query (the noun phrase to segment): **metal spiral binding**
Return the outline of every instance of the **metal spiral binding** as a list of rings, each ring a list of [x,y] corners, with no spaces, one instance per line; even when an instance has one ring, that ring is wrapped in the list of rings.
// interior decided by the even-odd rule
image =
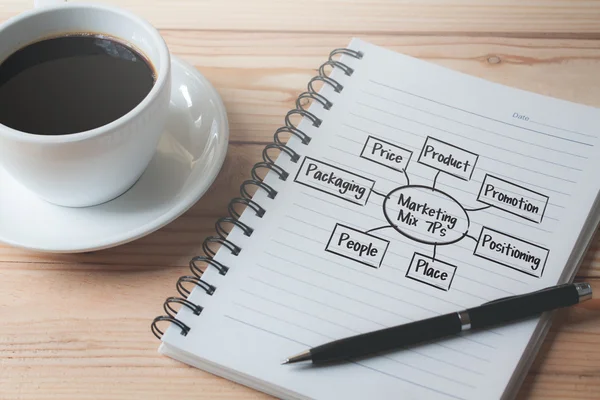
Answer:
[[[218,270],[219,274],[226,275],[229,268],[214,259],[216,252],[211,246],[215,242],[226,248],[236,257],[243,249],[227,239],[228,233],[222,225],[228,223],[241,229],[246,236],[251,236],[254,229],[240,221],[241,214],[234,208],[238,204],[242,204],[253,210],[258,217],[262,218],[266,212],[263,207],[251,199],[251,195],[246,188],[251,184],[260,189],[264,190],[269,198],[274,199],[278,192],[265,182],[257,173],[258,169],[266,168],[277,174],[281,180],[287,180],[289,173],[275,163],[268,151],[274,149],[279,150],[279,154],[286,153],[295,164],[300,160],[300,155],[280,140],[280,135],[286,132],[299,138],[304,145],[308,145],[312,138],[296,127],[291,119],[295,114],[307,119],[317,128],[323,121],[310,112],[304,109],[302,102],[311,99],[321,104],[328,111],[334,104],[318,92],[314,85],[318,81],[331,86],[335,92],[341,92],[344,86],[328,76],[325,67],[338,68],[348,76],[352,75],[354,70],[345,64],[332,58],[339,54],[344,54],[359,59],[364,55],[360,52],[345,48],[340,48],[332,51],[328,60],[319,67],[319,75],[314,77],[308,82],[307,90],[299,95],[296,101],[296,108],[287,113],[285,119],[285,125],[276,130],[273,142],[266,145],[262,153],[263,161],[255,164],[251,170],[251,179],[243,182],[240,187],[240,197],[233,198],[228,205],[229,216],[218,219],[215,225],[217,236],[210,236],[203,241],[202,248],[206,256],[197,256],[191,259],[189,265],[192,276],[181,276],[176,283],[176,288],[181,297],[170,297],[164,301],[163,307],[166,314],[155,318],[151,324],[151,331],[160,340],[164,332],[158,328],[158,323],[164,321],[172,323],[179,327],[183,336],[187,335],[191,328],[176,318],[177,310],[171,305],[176,303],[191,310],[194,315],[200,315],[204,308],[187,300],[192,290],[185,287],[184,283],[192,284],[203,289],[209,295],[213,295],[218,288],[201,279],[203,272],[197,263],[202,262],[207,264],[206,268],[212,267]]]

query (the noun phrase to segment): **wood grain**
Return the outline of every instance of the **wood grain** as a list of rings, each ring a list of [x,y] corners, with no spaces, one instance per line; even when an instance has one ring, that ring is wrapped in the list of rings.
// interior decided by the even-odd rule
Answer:
[[[172,52],[195,65],[217,88],[225,102],[231,127],[231,143],[225,164],[211,190],[186,214],[162,229],[132,243],[100,252],[70,255],[46,255],[0,245],[0,399],[8,399],[210,399],[265,399],[270,397],[159,355],[156,350],[158,343],[148,328],[153,317],[161,313],[162,299],[175,294],[174,283],[179,276],[187,273],[188,258],[200,252],[201,239],[214,233],[214,221],[225,214],[228,200],[238,194],[239,184],[249,176],[249,170],[299,94],[333,48],[345,46],[354,35],[387,48],[500,83],[593,106],[600,106],[600,2],[555,0],[531,1],[440,1],[401,2],[393,0],[282,0],[278,1],[206,0],[106,0],[142,15],[160,28]],[[519,393],[518,399],[598,399],[600,391],[600,299],[557,313],[552,328]],[[588,279],[600,292],[600,238],[598,234],[579,271],[578,279]],[[0,5],[0,21],[30,8],[30,0],[4,0]]]
[[[352,34],[373,33],[397,34],[416,33],[431,35],[438,35],[449,32],[467,34],[493,33],[510,36],[514,35],[547,37],[552,34],[567,38],[579,33],[596,37],[600,31],[600,12],[596,2],[585,0],[535,0],[531,1],[509,0],[460,0],[441,2],[437,0],[406,1],[386,0],[369,1],[315,0],[255,0],[251,1],[231,0],[151,0],[104,0],[105,3],[116,5],[141,15],[161,29],[191,29],[246,31],[347,32]],[[32,0],[3,0],[0,10],[0,18],[4,19],[31,8]],[[89,2],[94,0],[76,0],[76,2]]]

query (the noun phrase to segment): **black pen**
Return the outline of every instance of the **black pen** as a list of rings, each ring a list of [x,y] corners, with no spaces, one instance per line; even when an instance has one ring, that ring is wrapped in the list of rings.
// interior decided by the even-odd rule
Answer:
[[[486,303],[479,306],[410,323],[349,337],[324,344],[310,349],[286,359],[282,364],[289,364],[305,361],[310,361],[314,364],[320,364],[345,360],[358,357],[363,357],[373,354],[437,339],[471,329],[481,329],[534,316],[543,312],[573,305],[591,299],[592,295],[592,289],[589,283],[574,283],[555,286],[530,293],[503,298]]]

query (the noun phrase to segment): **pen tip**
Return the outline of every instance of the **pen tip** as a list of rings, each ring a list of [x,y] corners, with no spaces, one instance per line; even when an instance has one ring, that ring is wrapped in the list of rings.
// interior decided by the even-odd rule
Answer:
[[[291,364],[303,361],[306,361],[311,359],[311,354],[309,350],[308,350],[293,356],[288,357],[282,364]]]

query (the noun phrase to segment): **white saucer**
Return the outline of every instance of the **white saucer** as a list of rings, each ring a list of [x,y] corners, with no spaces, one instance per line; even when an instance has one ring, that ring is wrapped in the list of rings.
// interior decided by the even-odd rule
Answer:
[[[225,108],[218,93],[205,77],[189,64],[173,56],[172,61],[173,84],[169,118],[166,130],[161,139],[155,156],[138,182],[124,194],[111,201],[97,206],[85,208],[69,208],[53,205],[41,200],[17,183],[0,166],[0,241],[10,245],[43,252],[84,252],[108,248],[140,238],[168,224],[195,204],[211,185],[221,168],[226,155],[229,138],[229,127]]]

